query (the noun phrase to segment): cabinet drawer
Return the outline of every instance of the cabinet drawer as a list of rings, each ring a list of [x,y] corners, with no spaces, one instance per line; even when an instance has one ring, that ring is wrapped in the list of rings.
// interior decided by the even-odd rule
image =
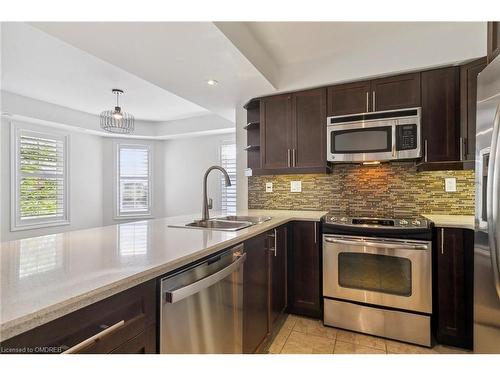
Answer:
[[[30,349],[34,352],[44,352],[43,348],[52,348],[49,352],[60,353],[90,338],[97,338],[75,352],[88,353],[107,353],[118,347],[144,331],[150,325],[156,323],[156,288],[155,279],[93,304],[26,332],[0,343],[3,348],[23,348]],[[122,325],[108,333],[104,331],[122,321]]]

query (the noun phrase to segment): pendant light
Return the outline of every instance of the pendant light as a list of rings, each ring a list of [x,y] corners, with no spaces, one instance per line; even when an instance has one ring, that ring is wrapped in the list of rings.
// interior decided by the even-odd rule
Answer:
[[[134,116],[126,112],[123,112],[119,104],[119,96],[124,94],[124,91],[119,89],[113,89],[112,92],[116,97],[116,105],[113,110],[106,110],[100,113],[100,127],[106,131],[113,133],[128,134],[134,131]]]

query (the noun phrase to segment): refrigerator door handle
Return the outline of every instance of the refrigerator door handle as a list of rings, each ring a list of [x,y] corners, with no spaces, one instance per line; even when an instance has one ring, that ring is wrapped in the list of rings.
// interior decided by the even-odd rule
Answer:
[[[499,300],[500,298],[500,256],[499,251],[500,229],[498,221],[500,208],[499,202],[500,188],[500,174],[498,162],[500,157],[500,149],[499,145],[500,131],[500,103],[496,111],[493,129],[490,158],[490,163],[488,172],[487,195],[487,213],[489,241],[490,247],[495,286]]]

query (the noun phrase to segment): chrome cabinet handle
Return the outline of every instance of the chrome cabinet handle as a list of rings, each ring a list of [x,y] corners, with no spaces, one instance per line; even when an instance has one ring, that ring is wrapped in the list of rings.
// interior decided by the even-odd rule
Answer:
[[[274,255],[276,258],[277,254],[277,230],[275,227],[274,232]]]
[[[373,112],[376,111],[376,93],[374,90],[372,93],[373,97],[372,98],[373,102],[373,106],[372,110]]]
[[[330,243],[336,243],[341,244],[358,246],[375,247],[390,249],[405,249],[424,250],[428,250],[428,246],[424,244],[414,244],[400,243],[380,242],[360,240],[348,240],[332,238],[327,237],[323,240]]]
[[[292,149],[292,163],[293,167],[296,167],[296,149]]]
[[[460,136],[459,141],[460,142],[459,145],[460,161],[463,161],[464,159],[464,138]]]
[[[71,354],[77,352],[82,349],[90,345],[99,339],[101,339],[119,328],[125,324],[125,320],[121,320],[113,325],[84,340],[77,344],[64,351],[62,354]]]
[[[369,93],[367,90],[366,95],[366,112],[369,112]]]
[[[317,222],[314,222],[314,242],[317,243]]]
[[[237,259],[228,266],[223,269],[189,285],[170,291],[165,291],[165,299],[166,303],[175,303],[184,299],[192,295],[197,293],[202,290],[207,288],[228,276],[229,275],[239,268],[241,264],[245,261],[246,257],[246,253],[244,253],[236,258]]]
[[[289,148],[287,151],[288,165],[288,167],[291,167],[291,151]]]
[[[270,249],[269,250],[273,252],[275,257],[277,256],[277,230],[275,227],[273,230],[273,234],[268,234],[268,238],[269,237],[274,239],[274,247]]]
[[[444,252],[444,228],[441,228],[441,253],[443,256]]]
[[[425,139],[424,142],[424,161],[427,162],[428,160],[428,146],[427,139]]]

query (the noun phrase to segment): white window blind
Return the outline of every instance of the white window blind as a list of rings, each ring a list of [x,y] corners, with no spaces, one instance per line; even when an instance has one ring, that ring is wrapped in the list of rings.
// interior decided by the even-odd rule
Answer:
[[[118,150],[118,205],[117,217],[125,217],[149,215],[151,212],[151,187],[150,164],[150,150],[148,146],[138,145],[119,145]]]
[[[19,229],[68,223],[67,193],[68,189],[67,176],[67,136],[41,133],[16,127],[15,134],[15,184],[15,213],[13,229]]]
[[[222,144],[220,148],[220,165],[225,168],[229,175],[231,182],[231,186],[226,188],[225,184],[223,175],[221,181],[221,212],[228,214],[236,214],[236,144]]]

